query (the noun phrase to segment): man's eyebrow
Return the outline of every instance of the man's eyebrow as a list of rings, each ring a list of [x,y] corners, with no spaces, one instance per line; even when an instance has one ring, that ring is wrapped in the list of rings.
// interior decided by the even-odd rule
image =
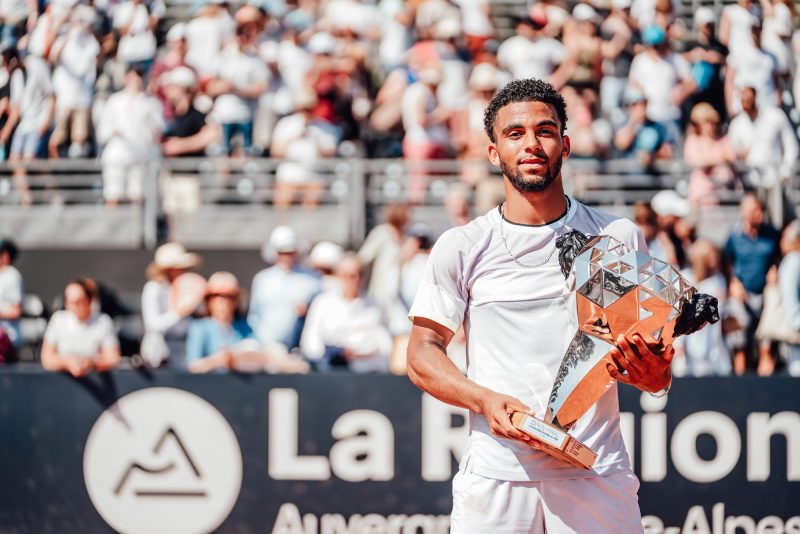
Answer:
[[[536,126],[538,127],[545,126],[552,126],[558,128],[558,124],[555,121],[547,119],[549,120],[544,120],[539,122]]]
[[[520,123],[514,123],[504,128],[501,133],[504,134],[516,129],[524,128],[524,126]]]

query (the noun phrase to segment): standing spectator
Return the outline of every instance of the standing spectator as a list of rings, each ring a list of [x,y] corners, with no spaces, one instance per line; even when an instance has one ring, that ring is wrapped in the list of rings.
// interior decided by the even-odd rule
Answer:
[[[727,5],[722,11],[720,22],[719,37],[722,44],[728,47],[731,58],[748,47],[750,42],[750,35],[752,26],[758,21],[758,11],[752,0],[739,0],[734,4]]]
[[[296,233],[290,227],[280,226],[274,229],[267,244],[262,250],[262,257],[267,261],[275,259],[274,265],[257,273],[252,281],[248,321],[260,343],[279,342],[288,349],[297,347],[310,302],[320,292],[321,284],[319,276],[313,271],[304,267],[299,264],[299,245]]]
[[[717,111],[723,121],[727,122],[728,116],[725,98],[724,82],[725,76],[723,71],[725,67],[728,50],[715,36],[715,23],[717,16],[710,7],[699,7],[694,14],[694,24],[696,32],[696,38],[687,43],[684,57],[692,66],[692,77],[697,87],[696,92],[687,99],[688,109],[693,109],[696,104],[702,102],[707,102]]]
[[[567,46],[567,56],[566,83],[592,102],[596,100],[602,75],[602,48],[603,42],[598,33],[598,29],[601,18],[591,5],[584,3],[578,3],[574,8],[572,14],[573,24],[564,41]]]
[[[336,274],[341,282],[341,291],[334,290],[321,294],[311,305],[301,341],[301,350],[307,358],[317,363],[319,369],[326,370],[332,367],[342,367],[358,373],[387,372],[389,354],[392,348],[392,339],[385,325],[380,306],[362,293],[362,265],[356,254],[346,254],[337,267]]]
[[[768,271],[777,265],[780,259],[779,231],[764,221],[764,214],[762,202],[754,194],[747,194],[742,200],[740,207],[740,219],[725,242],[724,255],[732,267],[733,283],[741,286],[750,321],[747,333],[747,348],[745,352],[745,362],[734,362],[735,366],[741,368],[752,366],[756,348],[754,335],[756,326],[760,317],[763,304],[763,295]]]
[[[93,291],[97,288],[84,278],[72,282],[65,287],[64,300],[65,309],[55,312],[51,317],[44,335],[41,354],[42,366],[49,371],[65,371],[76,377],[82,377],[94,370],[102,372],[112,369],[119,364],[120,356],[119,343],[111,317],[92,310],[92,303],[96,296]]]
[[[222,125],[224,149],[227,155],[233,154],[233,138],[240,135],[242,152],[251,154],[253,122],[258,97],[267,90],[269,72],[257,53],[255,40],[257,35],[252,31],[260,16],[257,9],[252,6],[243,6],[236,15],[236,28],[235,39],[225,47],[220,57],[220,63],[216,78],[207,84],[207,90],[210,95],[216,97],[212,114],[214,120]]]
[[[651,26],[642,31],[642,39],[646,49],[638,54],[633,59],[630,70],[630,84],[632,88],[644,94],[647,100],[647,115],[649,119],[659,124],[666,129],[669,143],[674,146],[680,139],[679,121],[681,117],[680,107],[684,101],[694,90],[695,86],[691,78],[690,66],[683,57],[671,51],[665,30],[657,26]]]
[[[783,234],[781,245],[784,255],[779,271],[779,283],[782,306],[786,322],[792,335],[800,340],[800,221],[796,220],[787,226]],[[796,377],[800,376],[800,343],[788,343],[785,345],[787,362],[786,369],[789,375]]]
[[[163,77],[173,69],[187,66],[186,59],[187,48],[186,43],[186,23],[179,22],[173,25],[166,34],[165,49],[159,53],[155,60],[149,76],[148,90],[155,95],[161,101],[164,113],[164,118],[168,122],[173,118],[174,112],[166,96]]]
[[[777,106],[779,102],[779,93],[776,81],[777,71],[777,59],[770,53],[764,50],[761,45],[761,27],[757,20],[753,25],[750,41],[751,45],[743,48],[735,55],[730,54],[727,59],[727,69],[725,77],[725,91],[729,114],[733,116],[743,110],[740,106],[741,94],[744,88],[753,88],[756,93],[758,106],[764,108]]]
[[[634,30],[635,24],[630,14],[631,0],[612,0],[611,5],[611,13],[600,25],[600,34],[604,41],[601,47],[603,61],[602,65],[603,75],[600,84],[600,107],[602,112],[615,128],[620,126],[624,116],[622,109],[624,102],[623,98],[634,53],[635,38],[639,34]]]
[[[24,67],[16,47],[11,42],[0,42],[0,52],[2,52],[2,66],[0,70],[3,80],[0,89],[0,160],[5,161],[9,154],[11,135],[19,120],[19,106],[11,106],[11,89],[13,84],[24,85]]]
[[[201,79],[212,77],[220,67],[221,59],[221,52],[224,46],[233,35],[235,30],[236,24],[229,11],[227,0],[213,0],[207,4],[201,5],[195,17],[186,24],[185,35],[187,47],[186,62],[200,75]]]
[[[698,376],[728,376],[732,373],[731,356],[726,344],[723,332],[723,320],[714,324],[710,324],[694,335],[681,337],[677,343],[676,359],[673,364],[678,375]],[[721,265],[721,255],[719,249],[709,241],[699,240],[692,245],[688,252],[690,268],[683,271],[682,275],[701,293],[708,294],[718,299],[720,317],[727,316],[727,281],[720,271]]]
[[[506,40],[500,45],[497,55],[500,65],[509,71],[514,79],[537,78],[554,82],[559,88],[564,82],[564,75],[559,73],[560,67],[566,58],[566,49],[561,42],[545,34],[545,29],[548,24],[548,18],[542,14],[533,19],[526,17],[519,20],[516,25],[516,34]]]
[[[98,56],[101,48],[90,29],[96,14],[90,6],[79,5],[74,8],[71,17],[71,24],[67,33],[55,41],[49,57],[50,61],[56,65],[53,74],[53,87],[56,99],[56,114],[55,127],[49,142],[49,154],[52,159],[58,157],[58,148],[66,142],[70,141],[68,156],[72,158],[86,157],[89,153],[90,113],[94,92]]]
[[[793,2],[786,0],[764,0],[761,4],[764,11],[764,16],[762,34],[763,49],[775,58],[777,75],[783,86],[788,86],[795,69],[795,63],[791,41],[793,29],[793,23],[796,17],[796,9]]]
[[[450,135],[447,124],[453,112],[440,104],[436,95],[436,91],[442,80],[442,68],[438,60],[424,65],[418,74],[420,80],[408,86],[402,98],[402,119],[405,135],[403,142],[403,154],[410,167],[409,171],[408,198],[413,203],[422,203],[427,193],[428,172],[425,168],[425,161],[446,158],[450,150]]]
[[[193,71],[186,66],[179,66],[170,71],[163,76],[163,85],[166,99],[173,112],[173,117],[165,130],[161,145],[162,154],[167,157],[201,157],[205,155],[208,147],[219,140],[221,136],[218,126],[207,123],[205,114],[197,110],[193,103],[197,90],[197,80]]]
[[[200,258],[197,254],[189,253],[179,243],[166,243],[156,250],[154,261],[148,266],[147,273],[148,281],[143,288],[141,306],[145,332],[145,337],[142,342],[142,356],[153,365],[157,366],[167,359],[171,367],[180,368],[185,367],[186,338],[192,314],[204,296],[200,293],[199,298],[174,298],[176,279],[200,263]]]
[[[751,185],[757,188],[762,199],[766,199],[771,222],[775,225],[782,226],[785,218],[783,189],[793,174],[794,166],[800,152],[797,139],[792,127],[783,111],[775,107],[762,107],[758,104],[757,91],[751,87],[744,87],[741,92],[742,111],[731,122],[728,133],[732,147],[738,160],[746,163],[749,168],[748,178]]]
[[[18,249],[15,243],[9,239],[0,239],[0,339],[6,337],[7,343],[0,343],[8,348],[4,351],[0,350],[0,363],[8,363],[16,360],[16,349],[22,342],[19,324],[19,320],[22,314],[22,306],[24,293],[23,280],[21,274],[14,266],[18,253]]]
[[[120,36],[118,46],[118,54],[121,60],[130,66],[134,66],[145,75],[149,72],[155,58],[157,44],[154,32],[160,19],[164,14],[166,9],[162,0],[152,0],[146,4],[145,0],[127,0],[115,6],[113,13],[113,26]]]
[[[733,185],[734,176],[731,164],[735,159],[735,155],[726,136],[720,134],[720,115],[708,102],[701,102],[692,109],[689,130],[684,146],[684,159],[692,169],[688,192],[688,200],[694,208],[703,208],[717,205],[716,191]]]
[[[135,202],[141,202],[144,196],[144,189],[150,180],[155,180],[154,164],[160,156],[159,141],[165,126],[161,106],[157,99],[145,93],[143,89],[143,72],[135,67],[130,67],[125,76],[125,85],[123,90],[112,95],[105,104],[98,126],[97,136],[100,143],[104,145],[101,159],[103,167],[104,193],[107,204],[114,205],[125,199]]]

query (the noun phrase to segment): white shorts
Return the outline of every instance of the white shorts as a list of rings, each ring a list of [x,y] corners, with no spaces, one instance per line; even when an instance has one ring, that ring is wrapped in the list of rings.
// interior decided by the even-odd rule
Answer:
[[[641,533],[643,530],[638,502],[639,481],[633,473],[618,473],[602,477],[526,482],[494,480],[459,471],[453,479],[453,510],[451,516],[451,534],[490,534],[501,533],[550,534],[583,533],[596,534]]]

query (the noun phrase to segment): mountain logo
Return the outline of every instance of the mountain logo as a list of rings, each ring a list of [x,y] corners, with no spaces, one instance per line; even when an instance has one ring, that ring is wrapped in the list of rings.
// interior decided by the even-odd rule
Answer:
[[[136,391],[123,397],[102,413],[91,430],[84,451],[84,476],[88,493],[96,509],[106,522],[115,529],[126,534],[170,532],[190,534],[208,532],[217,528],[229,514],[238,499],[242,478],[242,459],[237,439],[229,424],[218,410],[201,398],[182,390],[170,388],[149,388]]]

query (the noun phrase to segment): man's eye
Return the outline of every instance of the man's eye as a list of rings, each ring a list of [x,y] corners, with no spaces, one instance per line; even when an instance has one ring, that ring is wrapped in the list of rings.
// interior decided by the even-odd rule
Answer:
[[[538,135],[543,136],[553,136],[554,134],[553,130],[547,129],[545,130],[539,130]]]

